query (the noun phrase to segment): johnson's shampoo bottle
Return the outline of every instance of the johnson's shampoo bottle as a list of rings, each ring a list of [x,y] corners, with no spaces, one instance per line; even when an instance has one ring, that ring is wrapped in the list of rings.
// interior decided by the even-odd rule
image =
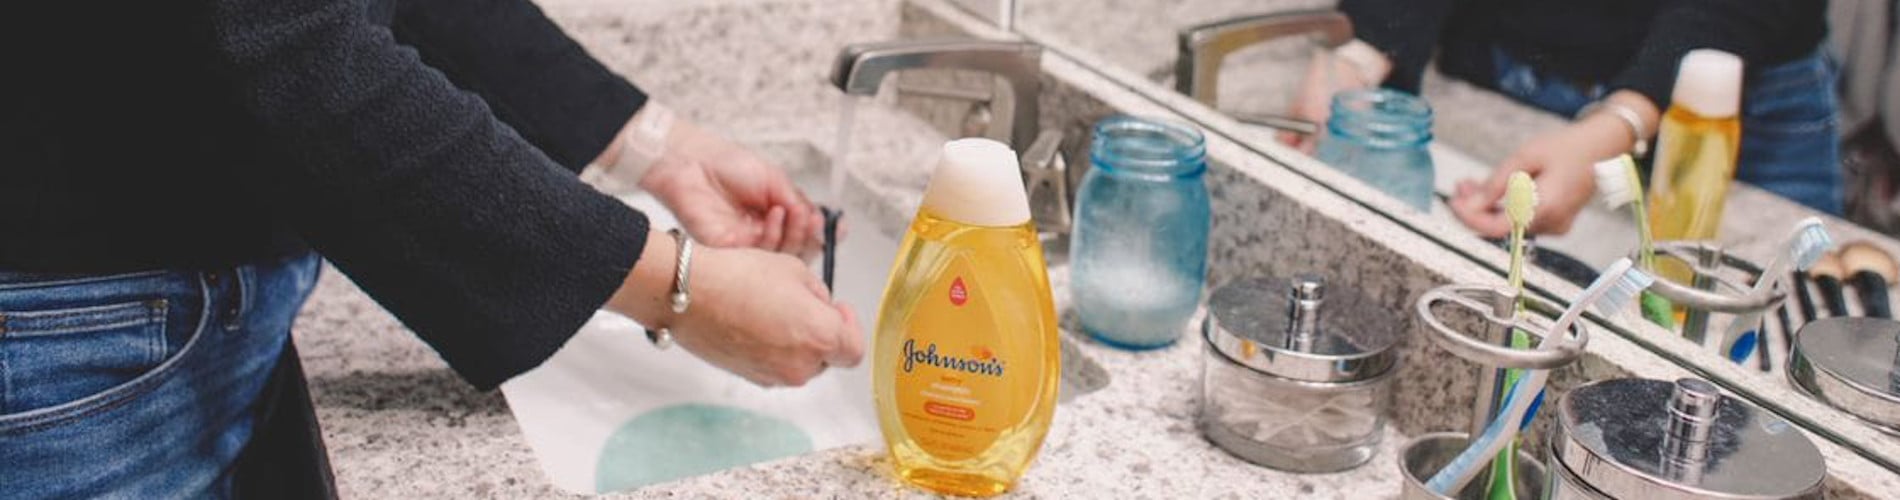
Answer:
[[[874,340],[874,389],[882,430],[899,477],[906,482],[941,493],[986,497],[1007,491],[1033,460],[1050,424],[1056,400],[1059,371],[1058,325],[1043,253],[1033,224],[1015,153],[1006,145],[987,139],[962,139],[947,143],[896,259],[882,303]]]

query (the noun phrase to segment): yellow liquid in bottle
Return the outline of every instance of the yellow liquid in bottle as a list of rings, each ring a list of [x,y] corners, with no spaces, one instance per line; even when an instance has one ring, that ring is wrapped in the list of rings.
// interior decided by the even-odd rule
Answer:
[[[1739,151],[1740,120],[1734,116],[1719,118],[1704,117],[1680,106],[1673,106],[1663,116],[1659,130],[1658,147],[1649,197],[1650,221],[1655,241],[1706,240],[1715,239],[1721,221],[1727,191],[1733,178]],[[1680,283],[1689,283],[1694,275],[1687,265],[1675,259],[1657,259],[1658,270],[1663,276]]]
[[[919,211],[902,244],[883,300],[874,339],[874,387],[881,427],[898,476],[906,482],[941,493],[969,496],[988,496],[1006,492],[1031,463],[1052,420],[1060,369],[1057,320],[1041,247],[1032,223],[1003,227],[974,226],[948,220],[926,208]]]

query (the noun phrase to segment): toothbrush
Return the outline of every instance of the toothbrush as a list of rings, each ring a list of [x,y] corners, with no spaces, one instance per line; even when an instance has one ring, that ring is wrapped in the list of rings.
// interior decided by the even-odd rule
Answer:
[[[1595,177],[1598,190],[1609,208],[1616,209],[1626,205],[1630,206],[1639,239],[1637,261],[1638,269],[1653,274],[1656,268],[1654,243],[1643,193],[1641,176],[1635,163],[1628,154],[1594,164]],[[1662,296],[1646,291],[1640,296],[1640,313],[1653,323],[1671,330],[1676,329],[1673,304]]]
[[[1509,245],[1511,255],[1508,272],[1509,283],[1516,295],[1514,307],[1514,314],[1523,312],[1523,268],[1525,257],[1525,233],[1533,217],[1538,202],[1535,183],[1527,173],[1520,171],[1512,173],[1508,180],[1505,201],[1505,213],[1511,225]]]
[[[1504,399],[1501,412],[1470,445],[1428,481],[1426,487],[1437,494],[1449,496],[1452,492],[1462,490],[1478,473],[1483,460],[1505,450],[1529,415],[1530,403],[1546,384],[1549,376],[1549,370],[1531,370],[1524,381],[1513,386]],[[1613,316],[1623,307],[1634,301],[1655,279],[1648,274],[1633,268],[1629,259],[1623,258],[1611,264],[1562,314],[1539,344],[1539,350],[1560,347],[1562,343],[1587,343],[1587,338],[1581,337],[1574,340],[1560,340],[1592,305],[1606,316]]]
[[[1527,173],[1520,171],[1512,174],[1508,179],[1505,206],[1506,215],[1511,224],[1510,243],[1511,256],[1508,277],[1513,292],[1512,317],[1515,321],[1524,312],[1523,287],[1523,269],[1525,258],[1525,233],[1534,216],[1535,208],[1538,202],[1535,183]],[[1515,463],[1512,459],[1515,452],[1515,443],[1499,453],[1492,465],[1494,473],[1489,496],[1495,500],[1515,500]],[[1513,348],[1530,348],[1530,338],[1523,331],[1512,329],[1510,343]],[[1523,372],[1519,370],[1506,371],[1505,387],[1514,387],[1522,382]]]
[[[1799,222],[1781,247],[1786,249],[1782,254],[1775,255],[1750,291],[1751,296],[1761,296],[1771,292],[1780,282],[1780,277],[1788,275],[1791,264],[1797,270],[1809,270],[1834,244],[1818,217],[1809,217]],[[1753,311],[1737,316],[1729,325],[1722,339],[1721,352],[1738,361],[1747,358],[1749,351],[1738,345],[1750,339],[1745,339],[1745,334],[1760,324],[1763,311]]]

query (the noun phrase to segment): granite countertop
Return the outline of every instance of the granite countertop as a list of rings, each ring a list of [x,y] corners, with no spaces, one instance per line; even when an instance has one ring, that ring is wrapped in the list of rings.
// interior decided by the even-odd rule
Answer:
[[[570,497],[547,482],[499,392],[479,392],[457,378],[430,349],[334,268],[327,268],[294,329],[343,497]],[[756,30],[784,36],[801,33],[895,33],[896,1],[827,2],[792,0],[740,7],[718,4],[659,16],[630,14],[591,0],[544,1],[542,5],[596,55],[693,119],[751,144],[801,142],[830,155],[840,97],[821,81],[830,56],[845,41],[808,43],[810,50],[782,45],[746,49],[703,41],[710,34]],[[1016,495],[1062,497],[1108,492],[1135,497],[1393,496],[1398,488],[1392,452],[1402,438],[1390,430],[1375,462],[1347,473],[1316,475],[1276,474],[1226,455],[1201,438],[1193,423],[1198,399],[1201,341],[1189,333],[1174,347],[1133,354],[1078,339],[1079,346],[1112,374],[1110,385],[1062,406],[1035,466],[1012,493]],[[753,496],[846,497],[921,494],[892,480],[882,446],[861,444],[631,491],[634,496]],[[883,106],[860,106],[856,117],[858,134],[845,160],[854,177],[894,209],[877,223],[900,227],[916,204],[940,135],[914,119]],[[737,61],[759,56],[791,61],[791,70],[774,75],[649,70],[653,67],[741,68]],[[1061,301],[1066,301],[1065,270],[1051,272]],[[640,45],[621,38],[623,32],[651,33]],[[798,26],[796,20],[822,20],[823,27]],[[732,22],[739,26],[696,26]]]
[[[872,218],[882,227],[901,227],[918,201],[932,155],[943,137],[919,121],[885,106],[857,106],[854,140],[845,155],[833,150],[841,97],[824,82],[832,56],[842,44],[896,37],[900,0],[776,0],[769,2],[622,0],[540,0],[541,6],[591,52],[691,119],[749,144],[802,144],[843,163],[855,180],[891,209]],[[499,392],[478,392],[455,376],[435,353],[334,269],[328,267],[294,329],[343,497],[570,497],[547,482]],[[1283,474],[1247,464],[1212,447],[1195,429],[1202,342],[1189,333],[1174,347],[1144,352],[1121,351],[1071,337],[1112,375],[1110,385],[1057,408],[1055,423],[1036,462],[1011,494],[1035,497],[1352,497],[1395,497],[1398,483],[1393,451],[1403,438],[1389,429],[1373,462],[1345,473],[1312,475]],[[630,494],[645,497],[762,496],[771,497],[917,496],[892,478],[883,447],[861,444],[645,488]],[[1058,267],[1051,274],[1059,304],[1066,301],[1066,270]],[[1736,199],[1766,195],[1742,191]],[[773,61],[769,71],[755,62]]]

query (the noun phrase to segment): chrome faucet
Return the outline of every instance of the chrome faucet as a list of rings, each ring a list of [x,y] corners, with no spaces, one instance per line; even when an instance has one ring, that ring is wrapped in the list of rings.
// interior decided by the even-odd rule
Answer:
[[[1288,36],[1313,35],[1317,43],[1323,47],[1334,48],[1347,43],[1354,37],[1349,19],[1340,12],[1328,10],[1309,10],[1245,16],[1185,28],[1178,35],[1175,81],[1176,90],[1210,107],[1217,107],[1218,93],[1218,76],[1223,62],[1231,53],[1256,44]],[[1318,131],[1316,124],[1285,116],[1256,114],[1231,114],[1238,120],[1246,123],[1308,134]]]
[[[966,119],[963,133],[976,133],[975,128],[984,128],[983,136],[1006,142],[1022,155],[1020,167],[1030,196],[1032,211],[1040,229],[1045,232],[1066,233],[1071,227],[1073,202],[1070,192],[1071,176],[1060,153],[1061,131],[1041,131],[1038,125],[1042,47],[1033,43],[974,39],[922,39],[867,43],[848,45],[841,50],[834,65],[831,82],[848,95],[871,96],[876,94],[883,80],[893,72],[912,69],[951,69],[987,72],[1004,79],[1009,105],[991,108],[979,104]],[[986,100],[987,96],[949,90],[899,89],[903,91],[968,100]]]

